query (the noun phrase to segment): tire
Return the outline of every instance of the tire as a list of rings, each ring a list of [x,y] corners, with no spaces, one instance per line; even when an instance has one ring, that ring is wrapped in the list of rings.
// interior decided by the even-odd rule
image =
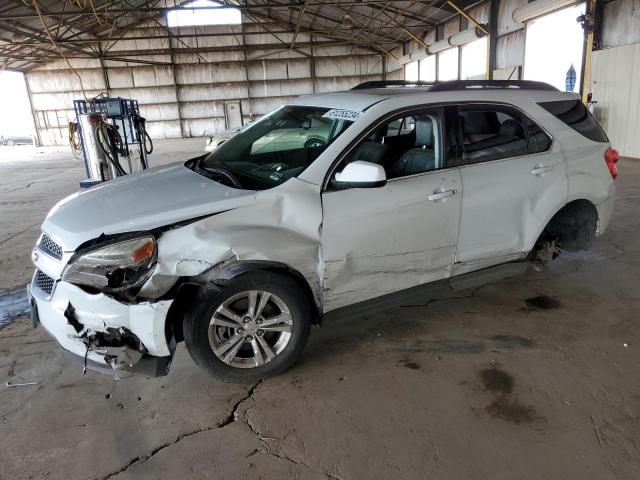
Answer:
[[[304,292],[295,280],[286,275],[269,271],[254,271],[235,278],[219,289],[202,289],[191,310],[186,313],[183,326],[186,347],[193,360],[209,375],[218,380],[231,383],[251,383],[284,372],[296,361],[301,354],[308,339],[312,317],[310,304]],[[260,315],[251,317],[249,308],[250,298],[254,298],[254,312],[257,313],[264,298],[266,303]],[[281,318],[285,319],[278,323],[272,323]],[[233,353],[240,343],[239,350]],[[265,342],[269,349],[264,348]]]
[[[13,146],[15,145],[15,141],[10,139],[6,141],[5,145],[9,146]]]

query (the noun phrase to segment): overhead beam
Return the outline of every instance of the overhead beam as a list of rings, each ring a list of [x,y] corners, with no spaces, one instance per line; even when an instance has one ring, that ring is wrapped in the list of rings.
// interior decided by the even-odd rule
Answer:
[[[106,10],[100,7],[96,7],[97,13],[124,14],[133,14],[136,16],[147,13],[161,13],[169,11],[182,9],[200,11],[215,10],[233,8],[243,11],[259,11],[265,8],[288,8],[297,7],[302,8],[306,2],[288,2],[284,3],[276,2],[269,2],[260,5],[243,4],[231,6],[227,5],[208,6],[198,7],[146,7],[134,8],[110,7]],[[332,0],[330,1],[319,1],[309,2],[308,6],[345,6],[356,5],[369,6],[374,5],[379,6],[383,6],[388,3],[387,1],[375,0]],[[49,11],[43,11],[42,15],[48,17],[73,16],[76,15],[87,15],[94,16],[94,12],[74,8],[73,10]],[[9,13],[0,14],[0,19],[4,19],[17,20],[27,18],[38,18],[37,13],[31,12],[23,12],[21,13],[11,12]],[[428,0],[422,1],[419,0],[412,2],[417,4],[428,3],[433,3]]]
[[[309,3],[309,0],[306,0],[303,6],[300,10],[298,20],[296,26],[291,43],[290,48],[293,49],[301,26],[302,20]]]
[[[399,26],[391,25],[372,27],[354,26],[352,27],[331,27],[331,31],[343,32],[347,33],[361,30],[374,32],[381,30],[397,30]],[[72,44],[84,44],[96,42],[110,42],[118,39],[103,37],[93,37],[89,39],[60,39],[56,40],[57,45]],[[175,34],[175,37],[182,38],[190,38],[223,37],[232,36],[234,33],[220,32],[212,32],[204,33],[185,33]],[[168,37],[165,35],[135,35],[133,36],[124,36],[119,39],[130,40],[163,40]],[[281,29],[283,30],[272,30],[268,32],[262,31],[254,31],[256,32],[245,31],[244,36],[252,36],[270,34],[291,34],[291,30]],[[325,29],[302,29],[298,31],[298,35],[308,34],[309,35],[327,35],[328,31]],[[51,45],[48,40],[32,40],[14,43],[14,45],[26,46],[39,45]],[[413,24],[404,26],[404,28],[422,28],[426,25]]]
[[[106,60],[131,61],[123,57],[135,56],[171,55],[171,49],[167,48],[162,48],[158,49],[118,51],[117,56],[106,52],[103,57]],[[185,48],[174,48],[175,54],[186,54],[209,53],[237,51],[242,51],[245,46],[241,45],[228,45],[230,46],[207,47]],[[306,42],[298,43],[296,47],[301,49],[313,46],[318,47],[322,47],[352,45],[353,43],[345,39],[346,40],[335,40],[320,42]],[[246,45],[247,50],[260,50],[283,49],[283,45],[278,43],[271,44],[252,44]],[[98,56],[90,54],[82,55],[67,55],[67,58],[98,58]],[[289,48],[287,43],[286,48]]]
[[[486,35],[490,34],[489,33],[483,25],[482,25],[469,15],[463,10],[456,5],[456,4],[449,0],[447,0],[447,4],[451,6],[455,10],[463,17],[473,24]]]

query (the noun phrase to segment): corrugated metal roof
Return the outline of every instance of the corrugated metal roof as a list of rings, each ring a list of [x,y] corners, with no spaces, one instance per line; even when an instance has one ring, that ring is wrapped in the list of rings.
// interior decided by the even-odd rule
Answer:
[[[113,42],[125,35],[130,38],[151,39],[155,37],[131,37],[130,32],[137,26],[148,24],[165,28],[165,14],[167,9],[179,7],[189,2],[182,0],[15,0],[0,7],[0,67],[27,70],[61,57],[61,52],[68,58],[102,58],[116,61],[124,56],[109,50]],[[309,46],[305,40],[312,35],[344,42],[383,52],[409,40],[414,36],[421,38],[428,29],[456,14],[446,1],[438,0],[413,1],[339,0],[304,0],[300,1],[272,0],[237,0],[233,1],[219,1],[219,6],[213,8],[231,7],[240,8],[247,22],[257,23],[273,35],[290,33],[290,48],[304,48]],[[216,36],[215,27],[171,28],[171,37]],[[473,0],[457,0],[456,5],[465,8],[477,2]],[[130,62],[136,52],[126,52],[126,60]],[[242,35],[253,35],[257,32],[247,31]],[[56,46],[52,44],[50,37],[54,39]],[[179,43],[174,49],[181,50]]]

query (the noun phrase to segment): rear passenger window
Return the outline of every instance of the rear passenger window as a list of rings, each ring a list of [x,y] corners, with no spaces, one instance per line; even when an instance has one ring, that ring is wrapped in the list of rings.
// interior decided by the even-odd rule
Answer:
[[[598,123],[580,100],[569,100],[546,102],[539,103],[539,105],[569,126],[590,140],[597,142],[608,142],[608,138]]]
[[[462,147],[462,164],[470,164],[495,160],[527,154],[527,144],[522,114],[518,111],[509,107],[495,106],[471,106],[458,108]]]
[[[530,154],[548,151],[551,147],[551,138],[537,125],[531,119],[527,118],[528,144],[528,153]]]

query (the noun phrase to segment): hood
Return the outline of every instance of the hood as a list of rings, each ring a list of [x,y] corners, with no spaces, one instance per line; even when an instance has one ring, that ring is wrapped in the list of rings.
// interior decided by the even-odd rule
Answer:
[[[41,228],[60,243],[65,251],[74,251],[80,244],[103,235],[147,230],[239,207],[252,202],[256,192],[251,190],[242,190],[230,188],[207,178],[185,167],[182,163],[153,168],[116,179],[69,196],[57,203],[49,213]]]

